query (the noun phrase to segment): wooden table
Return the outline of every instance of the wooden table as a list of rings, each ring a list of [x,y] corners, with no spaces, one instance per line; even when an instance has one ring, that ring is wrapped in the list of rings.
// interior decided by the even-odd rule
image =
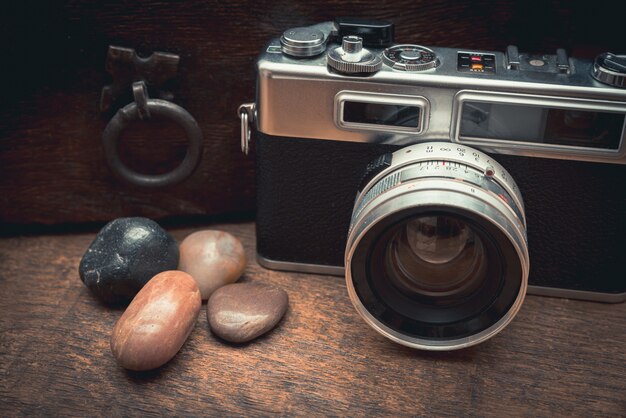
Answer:
[[[432,416],[436,415],[475,416],[557,416],[626,415],[626,304],[613,305],[529,296],[516,319],[498,336],[476,347],[455,352],[438,353],[417,351],[394,344],[370,329],[352,308],[342,278],[271,271],[259,267],[254,260],[254,226],[250,223],[201,226],[229,231],[244,241],[250,262],[242,280],[272,283],[283,287],[290,296],[290,309],[278,328],[245,346],[231,346],[217,339],[209,330],[204,307],[190,338],[170,364],[148,373],[127,372],[117,365],[109,349],[109,340],[114,324],[123,312],[100,305],[81,282],[76,271],[81,257],[96,233],[0,238],[0,416],[27,415],[257,415]],[[179,241],[196,228],[170,230]]]

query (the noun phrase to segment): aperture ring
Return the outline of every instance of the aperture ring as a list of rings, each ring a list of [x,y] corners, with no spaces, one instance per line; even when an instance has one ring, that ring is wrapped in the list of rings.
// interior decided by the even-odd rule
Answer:
[[[422,177],[451,177],[445,174],[454,171],[454,167],[465,168],[473,173],[479,173],[479,179],[466,178],[466,180],[482,185],[485,180],[499,184],[505,190],[519,210],[525,225],[524,206],[523,199],[515,181],[505,168],[488,155],[473,148],[447,142],[430,142],[417,144],[403,148],[393,153],[390,166],[376,175],[368,184],[364,186],[356,202],[355,207],[359,207],[360,201],[379,181],[393,172],[410,167],[423,166],[423,165],[442,168],[441,173],[434,170],[425,170]],[[453,177],[463,177],[462,169],[458,175]]]
[[[350,228],[350,232],[363,210],[377,197],[394,187],[409,182],[429,179],[434,180],[451,180],[465,182],[476,188],[489,192],[494,199],[500,199],[514,212],[525,230],[525,219],[523,207],[518,206],[517,200],[500,183],[470,167],[461,164],[448,162],[448,166],[432,164],[443,161],[429,161],[406,166],[394,171],[390,172],[385,176],[371,182],[357,200],[353,213]],[[443,168],[441,171],[436,168]]]

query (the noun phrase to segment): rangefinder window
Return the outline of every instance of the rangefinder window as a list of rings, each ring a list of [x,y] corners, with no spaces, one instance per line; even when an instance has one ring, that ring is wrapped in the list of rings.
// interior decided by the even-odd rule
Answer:
[[[370,103],[362,102],[344,101],[343,121],[350,123],[367,124],[420,129],[420,121],[421,109],[416,106],[411,106],[392,104]]]
[[[521,142],[529,142],[603,149],[619,149],[620,142],[623,134],[625,118],[623,113],[604,112],[575,109],[565,109],[511,104],[465,101],[463,106],[460,129],[460,139],[482,138]]]

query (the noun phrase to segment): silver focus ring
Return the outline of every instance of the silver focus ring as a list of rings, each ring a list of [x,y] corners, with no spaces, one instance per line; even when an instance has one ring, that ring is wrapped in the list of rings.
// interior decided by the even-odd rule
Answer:
[[[492,192],[488,191],[473,183],[466,182],[461,179],[425,177],[420,179],[412,179],[407,182],[390,183],[390,187],[385,187],[381,189],[373,188],[371,201],[366,199],[360,211],[355,210],[350,229],[348,240],[348,249],[353,245],[364,232],[366,228],[370,228],[377,219],[371,216],[380,206],[396,197],[409,192],[415,193],[433,190],[439,193],[449,193],[454,194],[467,201],[464,203],[453,204],[451,200],[446,201],[439,196],[433,200],[420,198],[419,205],[439,205],[448,204],[462,208],[472,207],[469,201],[479,202],[476,207],[494,214],[494,221],[501,224],[501,228],[507,232],[520,247],[527,247],[524,221],[519,216],[519,211],[514,202],[506,202]],[[388,179],[393,178],[393,174],[382,179],[378,184],[383,184]],[[477,213],[484,214],[477,209]]]
[[[376,185],[382,178],[387,176],[391,173],[409,165],[429,161],[446,161],[466,166],[484,174],[491,170],[489,177],[500,185],[511,197],[523,215],[524,209],[523,199],[518,187],[513,178],[503,166],[486,154],[473,148],[447,142],[428,142],[406,147],[394,153],[392,165],[371,179],[358,196],[355,207],[357,207],[370,189]],[[525,217],[521,221],[525,224]],[[433,176],[432,171],[428,176]]]

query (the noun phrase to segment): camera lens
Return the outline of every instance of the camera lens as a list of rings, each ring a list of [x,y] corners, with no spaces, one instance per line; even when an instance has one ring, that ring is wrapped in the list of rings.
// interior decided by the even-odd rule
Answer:
[[[385,257],[393,284],[406,293],[428,297],[447,298],[461,297],[474,291],[485,280],[485,255],[482,241],[466,222],[450,216],[426,216],[410,220],[401,226],[388,243]]]
[[[434,350],[458,349],[480,343],[501,331],[513,318],[522,304],[526,290],[529,265],[523,201],[514,181],[502,166],[485,154],[467,147],[453,147],[448,143],[422,143],[393,152],[390,165],[371,178],[357,196],[346,249],[346,281],[350,297],[357,310],[370,326],[392,340],[411,347]]]

